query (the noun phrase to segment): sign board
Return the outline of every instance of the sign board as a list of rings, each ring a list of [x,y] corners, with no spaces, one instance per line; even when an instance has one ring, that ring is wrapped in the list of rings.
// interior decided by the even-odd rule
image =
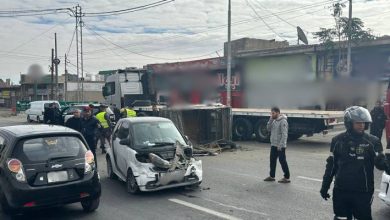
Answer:
[[[85,82],[84,84],[83,82],[84,91],[95,92],[101,92],[104,85],[104,83],[90,82]],[[76,91],[78,90],[76,82],[71,82],[67,84],[67,91]],[[81,82],[80,85],[80,91],[82,87],[82,86]]]
[[[2,97],[5,98],[9,98],[10,96],[10,91],[9,90],[6,90],[2,91]]]

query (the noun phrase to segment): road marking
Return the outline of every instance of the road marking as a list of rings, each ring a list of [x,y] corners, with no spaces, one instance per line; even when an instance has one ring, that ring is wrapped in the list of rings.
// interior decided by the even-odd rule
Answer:
[[[232,208],[238,210],[247,212],[255,214],[263,215],[264,216],[268,216],[268,214],[266,213],[250,210],[243,208],[230,205],[224,204],[220,202],[219,202],[209,199],[199,197],[202,199],[206,201],[214,203],[219,205],[222,206],[229,208]]]
[[[184,201],[177,199],[169,199],[169,201],[185,206],[210,214],[223,219],[232,220],[242,220],[240,219],[235,217],[222,213],[206,208],[200,206]]]
[[[323,182],[321,179],[311,178],[310,177],[298,176],[297,178],[308,180],[319,182]],[[381,190],[377,189],[375,189],[375,192],[381,192]]]
[[[322,180],[320,179],[313,178],[301,176],[296,177],[298,178],[308,180],[319,182],[322,182]]]

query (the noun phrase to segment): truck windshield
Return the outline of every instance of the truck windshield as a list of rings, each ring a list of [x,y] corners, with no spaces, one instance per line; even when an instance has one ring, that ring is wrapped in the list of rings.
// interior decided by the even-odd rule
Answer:
[[[177,141],[186,146],[186,143],[182,136],[173,123],[169,122],[148,122],[146,123],[137,123],[132,126],[134,137],[134,144],[136,148],[155,147],[167,146],[172,145]]]

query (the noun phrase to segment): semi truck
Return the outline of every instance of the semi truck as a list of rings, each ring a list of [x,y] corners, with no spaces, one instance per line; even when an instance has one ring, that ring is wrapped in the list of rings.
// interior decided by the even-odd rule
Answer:
[[[115,104],[118,107],[122,108],[128,106],[132,106],[139,116],[147,116],[152,114],[152,103],[156,103],[157,108],[166,108],[165,102],[169,99],[161,95],[165,93],[158,90],[155,85],[160,82],[158,77],[153,77],[151,72],[146,69],[126,68],[127,69],[113,71],[111,74],[106,76],[105,85],[103,88],[103,95],[105,99],[105,103],[111,106]],[[282,113],[288,117],[289,127],[289,139],[292,140],[298,139],[304,135],[311,136],[317,133],[325,134],[331,129],[343,123],[343,112],[339,111],[300,110],[286,110],[282,109]],[[232,108],[232,136],[234,140],[249,140],[254,137],[261,142],[269,142],[269,134],[266,128],[267,122],[270,116],[270,109],[260,108]],[[198,103],[190,103],[193,104],[200,104]]]

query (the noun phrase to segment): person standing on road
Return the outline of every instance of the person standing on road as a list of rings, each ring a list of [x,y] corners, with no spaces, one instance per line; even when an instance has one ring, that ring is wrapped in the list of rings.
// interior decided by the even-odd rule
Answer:
[[[275,176],[277,161],[278,158],[285,176],[277,182],[282,183],[290,183],[290,174],[289,169],[286,158],[286,152],[288,133],[288,127],[287,116],[280,113],[280,109],[277,107],[271,108],[271,116],[267,124],[267,129],[271,134],[270,139],[271,143],[270,160],[270,176],[263,180],[268,182],[275,181]]]
[[[133,110],[133,107],[130,107],[126,106],[125,108],[121,109],[122,117],[125,118],[136,117],[137,115],[136,111]]]
[[[54,104],[52,103],[50,103],[48,108],[45,107],[44,116],[44,123],[47,124],[54,124],[54,118],[53,120],[54,112]]]
[[[379,100],[376,104],[376,105],[372,111],[370,112],[372,120],[372,123],[370,127],[370,134],[375,136],[379,138],[381,140],[382,138],[383,130],[385,127],[385,125],[387,117],[382,106],[382,104]]]
[[[390,167],[383,152],[383,148],[380,140],[375,136],[365,133],[372,121],[369,111],[363,107],[353,106],[345,110],[344,117],[344,123],[347,130],[333,138],[331,142],[330,155],[327,159],[326,168],[320,193],[322,198],[326,200],[330,198],[328,191],[335,176],[333,195],[333,208],[335,216],[334,219],[352,219],[353,217],[357,219],[368,220],[372,219],[371,212],[371,206],[374,190],[374,166],[380,170],[384,170],[390,174]]]
[[[70,118],[66,121],[65,126],[69,128],[73,129],[81,133],[82,131],[82,123],[81,114],[81,110],[77,109],[73,112],[73,117]]]
[[[111,105],[113,106],[113,110],[115,117],[115,121],[118,122],[119,121],[121,117],[121,113],[120,110],[116,105],[116,104]]]
[[[99,108],[101,109],[100,110],[96,117],[99,120],[101,127],[99,130],[100,147],[102,151],[103,154],[107,153],[106,152],[105,145],[106,139],[111,147],[110,139],[111,135],[112,123],[111,123],[109,115],[106,110],[107,110],[108,106],[102,104]]]
[[[82,129],[82,133],[88,144],[90,149],[95,157],[95,162],[97,167],[96,147],[97,132],[98,130],[101,126],[99,122],[96,118],[96,117],[92,115],[92,109],[89,107],[85,107],[83,110]]]

